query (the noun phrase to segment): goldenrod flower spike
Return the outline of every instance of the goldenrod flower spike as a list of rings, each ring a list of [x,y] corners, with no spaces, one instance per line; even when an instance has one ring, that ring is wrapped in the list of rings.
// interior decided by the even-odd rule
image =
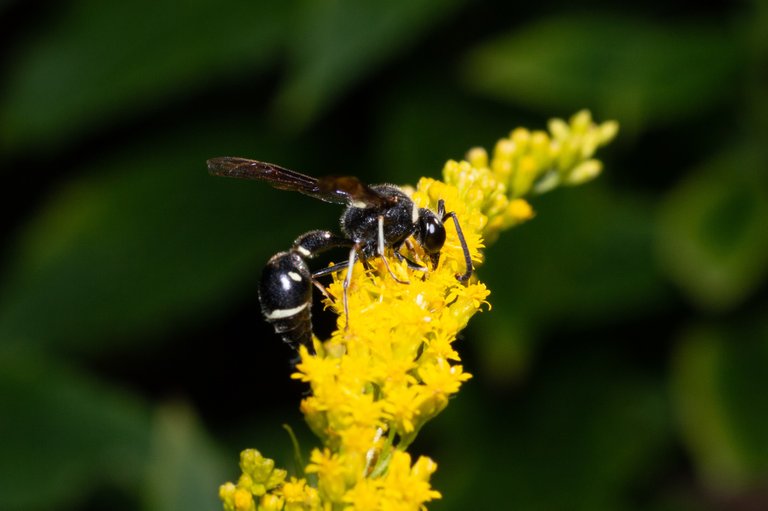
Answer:
[[[324,445],[313,450],[304,474],[312,477],[312,486],[305,477],[291,478],[254,450],[244,451],[241,461],[242,475],[237,484],[227,483],[219,490],[226,511],[287,510],[420,510],[440,495],[428,482],[437,465],[425,456],[413,461],[405,450],[425,423],[437,415],[471,375],[464,370],[453,342],[472,316],[487,305],[488,289],[475,276],[464,284],[455,277],[465,271],[464,256],[452,222],[446,222],[447,238],[436,269],[418,273],[390,257],[391,272],[408,285],[395,281],[379,259],[369,261],[374,268],[366,270],[357,262],[347,293],[349,321],[344,316],[342,281],[346,273],[337,274],[327,290],[326,306],[339,313],[337,329],[327,341],[315,340],[316,355],[301,347],[294,377],[308,384],[311,392],[300,404],[308,424]],[[443,181],[423,177],[411,194],[416,205],[436,210],[438,201],[444,199],[446,210],[457,213],[475,268],[482,263],[484,244],[494,241],[501,231],[534,217],[526,197],[548,191],[558,186],[581,184],[599,175],[601,163],[593,158],[595,150],[608,142],[617,134],[617,123],[594,124],[588,111],[581,111],[567,122],[557,119],[549,122],[549,133],[518,128],[496,144],[491,158],[484,149],[470,149],[465,161],[448,161],[443,170]],[[415,242],[410,256],[428,267],[429,258]]]

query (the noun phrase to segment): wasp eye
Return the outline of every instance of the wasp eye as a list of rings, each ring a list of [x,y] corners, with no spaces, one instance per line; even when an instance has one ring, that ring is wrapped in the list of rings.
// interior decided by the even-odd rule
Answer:
[[[424,210],[420,216],[419,222],[420,238],[420,242],[427,253],[434,254],[439,252],[445,243],[446,235],[445,229],[441,221],[430,210]]]

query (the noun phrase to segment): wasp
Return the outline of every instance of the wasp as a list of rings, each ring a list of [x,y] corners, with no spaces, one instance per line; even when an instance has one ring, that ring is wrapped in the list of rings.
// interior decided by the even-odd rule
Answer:
[[[352,268],[358,258],[366,263],[369,258],[380,257],[391,276],[400,283],[408,283],[397,278],[391,270],[385,251],[390,248],[394,256],[414,270],[427,271],[426,267],[411,260],[400,251],[412,236],[423,249],[435,268],[446,239],[445,223],[449,218],[453,221],[462,247],[466,270],[455,278],[464,283],[472,276],[473,268],[469,250],[455,212],[445,212],[444,200],[440,200],[436,212],[426,208],[419,208],[401,188],[390,184],[366,185],[354,176],[328,176],[316,178],[271,163],[236,157],[220,157],[207,160],[209,173],[216,176],[264,181],[277,189],[298,192],[320,200],[346,206],[340,218],[341,236],[326,230],[313,230],[299,236],[289,250],[275,254],[265,265],[259,285],[259,297],[263,315],[282,339],[294,348],[302,344],[312,351],[312,326],[311,319],[312,287],[318,277],[348,269],[343,283],[344,295],[343,299],[345,315],[349,318],[346,294],[351,281]],[[315,272],[310,271],[307,260],[332,248],[345,248],[350,251],[347,260]]]

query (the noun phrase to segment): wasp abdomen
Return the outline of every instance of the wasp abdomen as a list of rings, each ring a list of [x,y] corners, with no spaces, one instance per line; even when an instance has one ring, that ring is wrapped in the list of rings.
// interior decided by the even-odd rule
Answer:
[[[298,253],[290,251],[277,253],[267,263],[262,273],[259,292],[262,312],[266,320],[271,323],[276,333],[280,335],[284,341],[296,349],[300,343],[312,350],[312,332],[311,313],[312,291],[312,278],[306,263]]]

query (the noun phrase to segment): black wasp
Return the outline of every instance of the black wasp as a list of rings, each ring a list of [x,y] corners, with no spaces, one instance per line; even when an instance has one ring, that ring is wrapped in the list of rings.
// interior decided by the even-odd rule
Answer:
[[[312,298],[312,287],[316,278],[348,268],[344,284],[344,305],[346,317],[349,318],[346,292],[351,280],[351,270],[357,257],[366,263],[368,258],[380,256],[393,279],[404,284],[391,271],[385,253],[385,248],[391,248],[395,257],[413,269],[427,271],[425,267],[413,261],[401,253],[402,246],[409,244],[408,239],[412,234],[436,267],[447,234],[443,224],[449,217],[453,220],[462,246],[466,267],[465,273],[455,276],[460,282],[468,281],[473,270],[469,251],[455,213],[445,211],[444,202],[440,199],[437,213],[425,208],[420,208],[398,187],[386,184],[367,186],[354,176],[340,176],[312,177],[270,163],[235,157],[221,157],[207,160],[208,172],[213,175],[265,181],[277,189],[295,191],[321,200],[347,206],[340,219],[342,237],[325,230],[314,230],[298,236],[290,250],[278,253],[269,259],[263,271],[260,283],[259,296],[264,317],[287,343],[294,347],[303,344],[312,351],[312,328],[310,311]],[[312,273],[305,261],[324,251],[340,247],[349,249],[348,260]]]

